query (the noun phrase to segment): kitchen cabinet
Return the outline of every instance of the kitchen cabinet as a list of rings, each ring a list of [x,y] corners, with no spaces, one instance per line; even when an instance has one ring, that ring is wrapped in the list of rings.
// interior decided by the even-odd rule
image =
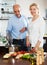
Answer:
[[[44,50],[44,52],[47,52],[47,35],[46,35],[42,38],[46,41],[43,46]]]
[[[6,30],[8,22],[7,18],[5,21],[5,19],[1,19],[0,22],[0,46],[6,46],[4,45],[8,43],[7,42],[5,43],[2,42],[4,37],[6,37]]]
[[[43,38],[45,41],[43,47],[45,52],[47,52],[47,19],[45,19],[46,27],[45,34]]]
[[[1,15],[0,18],[4,18],[2,19],[6,18],[10,18],[13,14],[13,6],[16,2],[16,0],[2,0],[2,2],[0,4],[1,7],[0,8]]]
[[[13,16],[13,6],[16,2],[16,0],[1,0],[0,5],[0,34],[2,37],[6,36],[6,30],[9,18],[12,16]],[[0,46],[5,46],[6,43],[3,43],[0,39]]]

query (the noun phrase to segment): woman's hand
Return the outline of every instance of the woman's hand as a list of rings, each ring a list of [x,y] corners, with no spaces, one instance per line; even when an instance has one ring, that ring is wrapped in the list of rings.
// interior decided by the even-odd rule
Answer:
[[[42,42],[38,40],[36,44],[35,48],[38,49],[41,43]]]
[[[38,49],[40,45],[41,41],[37,40],[39,41],[35,44],[37,45],[30,50],[33,52],[37,52]]]

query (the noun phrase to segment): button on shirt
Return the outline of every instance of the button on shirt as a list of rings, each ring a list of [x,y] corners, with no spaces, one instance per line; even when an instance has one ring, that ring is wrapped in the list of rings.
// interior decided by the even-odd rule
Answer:
[[[22,39],[26,38],[27,31],[26,31],[22,33],[20,31],[23,27],[27,27],[27,21],[28,21],[25,17],[21,15],[20,19],[19,17],[18,19],[14,14],[11,19],[10,17],[10,20],[8,21],[7,32],[10,32],[12,36],[13,39],[19,39],[17,38]]]

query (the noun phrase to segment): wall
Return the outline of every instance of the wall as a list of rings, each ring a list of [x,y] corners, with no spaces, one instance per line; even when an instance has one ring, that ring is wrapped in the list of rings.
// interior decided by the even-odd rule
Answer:
[[[45,20],[46,22],[46,35],[47,33],[47,20]]]
[[[44,3],[46,9],[47,7],[47,0],[44,0]]]
[[[29,9],[30,4],[34,2],[38,4],[40,9],[40,13],[44,18],[45,14],[44,8],[44,4],[43,0],[39,1],[41,0],[16,0],[16,3],[20,4],[22,9],[22,14],[26,15],[27,17],[30,16]]]
[[[4,2],[4,1],[11,4],[11,2],[15,1],[15,3],[17,3],[21,5],[21,10],[22,8],[21,13],[23,14],[27,17],[30,16],[29,7],[30,4],[34,2],[38,3],[38,4],[40,8],[40,13],[44,18],[45,14],[45,9],[44,11],[45,8],[44,7],[45,3],[44,5],[44,0],[39,1],[41,0],[0,0],[0,2]],[[0,5],[0,7],[1,7],[1,6]],[[11,11],[11,8],[10,9]]]

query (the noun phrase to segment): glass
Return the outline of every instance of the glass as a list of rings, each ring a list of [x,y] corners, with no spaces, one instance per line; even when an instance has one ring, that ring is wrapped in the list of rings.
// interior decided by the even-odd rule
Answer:
[[[15,52],[15,48],[14,45],[10,45],[9,48],[9,54],[11,52]]]
[[[12,43],[9,47],[9,53],[12,52],[18,52],[19,51],[19,47],[21,46],[17,45],[13,45]]]

